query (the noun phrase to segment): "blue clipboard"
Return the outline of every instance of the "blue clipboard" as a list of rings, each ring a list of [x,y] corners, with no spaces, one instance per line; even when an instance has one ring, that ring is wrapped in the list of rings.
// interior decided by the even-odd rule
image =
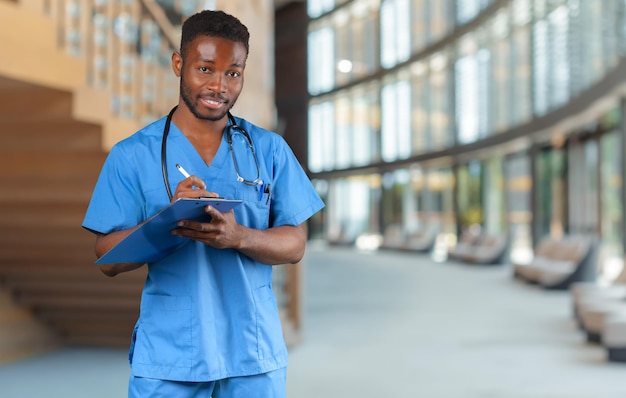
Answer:
[[[243,201],[217,198],[180,198],[149,218],[138,228],[118,243],[97,260],[94,264],[109,264],[131,262],[152,262],[160,260],[172,251],[190,241],[189,239],[171,235],[171,230],[175,229],[179,220],[204,220],[208,222],[210,218],[204,210],[208,204],[222,212],[228,212]]]

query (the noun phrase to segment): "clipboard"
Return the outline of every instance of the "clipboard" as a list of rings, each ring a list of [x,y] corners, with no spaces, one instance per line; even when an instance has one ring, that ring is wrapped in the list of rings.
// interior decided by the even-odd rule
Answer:
[[[191,241],[189,239],[171,235],[171,230],[175,229],[179,220],[209,221],[210,217],[204,210],[208,204],[222,212],[227,212],[239,205],[243,200],[233,200],[218,198],[180,198],[150,217],[138,228],[114,246],[96,261],[95,264],[109,264],[131,262],[154,262],[168,255],[171,251]]]

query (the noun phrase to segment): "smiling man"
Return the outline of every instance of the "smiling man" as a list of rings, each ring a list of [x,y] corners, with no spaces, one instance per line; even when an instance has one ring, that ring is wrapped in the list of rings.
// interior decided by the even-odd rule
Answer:
[[[143,291],[139,318],[133,332],[130,353],[131,372],[129,386],[129,397],[285,397],[287,354],[272,286],[272,265],[298,262],[304,254],[306,239],[305,221],[324,206],[289,147],[281,137],[229,114],[242,90],[248,52],[249,32],[238,19],[220,11],[203,11],[188,18],[183,25],[180,52],[172,54],[172,70],[180,79],[179,103],[169,114],[115,145],[106,159],[82,226],[96,234],[95,254],[100,257],[158,210],[179,198],[218,197],[243,200],[242,204],[230,212],[222,213],[209,206],[205,209],[210,221],[180,220],[172,234],[187,239],[187,243],[154,262],[148,263],[148,276]],[[101,271],[110,277],[142,267],[144,263],[101,264]],[[190,177],[182,176],[176,169],[177,163],[189,171]]]

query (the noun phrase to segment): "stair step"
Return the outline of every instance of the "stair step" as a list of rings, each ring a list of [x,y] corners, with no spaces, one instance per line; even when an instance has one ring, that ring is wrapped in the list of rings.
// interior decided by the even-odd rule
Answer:
[[[27,278],[49,280],[55,279],[60,280],[83,281],[94,280],[99,281],[103,284],[128,284],[143,283],[146,278],[147,268],[145,267],[129,272],[123,273],[111,278],[102,274],[98,267],[93,265],[70,266],[66,264],[61,266],[53,266],[33,263],[26,265],[4,265],[0,266],[0,274],[4,279],[19,278],[23,279]]]
[[[82,335],[89,335],[93,336],[97,335],[108,336],[114,336],[116,335],[126,337],[129,341],[137,319],[118,319],[114,321],[100,320],[95,320],[83,321],[81,320],[58,324],[54,325],[55,329],[58,330],[61,336]]]
[[[38,174],[30,174],[22,175],[16,170],[15,174],[3,173],[0,172],[0,183],[4,186],[11,187],[11,191],[31,187],[39,189],[41,193],[37,196],[42,196],[50,191],[68,189],[75,187],[81,187],[91,192],[97,180],[98,175],[72,175],[59,173],[51,175],[42,175],[43,171]]]
[[[111,296],[120,297],[133,298],[139,300],[141,295],[142,284],[133,283],[135,284],[124,283],[108,284],[93,280],[77,282],[57,279],[52,279],[13,278],[6,281],[5,286],[9,289],[15,292],[18,298],[21,294],[27,295],[34,294],[38,296],[50,295],[56,297],[75,295],[82,298],[87,297],[96,297],[103,298]],[[102,275],[103,279],[106,276]]]
[[[0,190],[0,202],[10,201],[25,202],[66,202],[70,203],[78,201],[88,202],[90,198],[106,155],[99,151],[78,151],[69,153],[53,152],[28,152],[21,151],[3,153],[0,157],[0,184],[11,189]]]
[[[35,230],[32,226],[16,225],[10,229],[0,228],[0,247],[20,246],[27,247],[82,247],[86,246],[93,247],[95,240],[95,235],[81,227],[77,224],[69,227],[52,225],[47,222],[42,227],[37,226]],[[43,239],[33,239],[36,230],[36,235],[46,237]]]
[[[77,203],[55,202],[47,200],[40,203],[32,203],[0,201],[0,209],[2,207],[3,217],[0,217],[0,227],[5,228],[30,228],[35,232],[40,225],[45,225],[50,227],[65,228],[81,228],[84,215],[88,205],[86,201],[81,201]]]
[[[135,323],[139,316],[139,303],[138,305],[129,308],[112,310],[108,311],[104,309],[96,312],[89,309],[76,309],[72,311],[60,310],[50,310],[40,313],[36,313],[37,317],[48,324],[53,326],[75,322],[98,322],[102,321],[109,322],[128,322]]]
[[[33,204],[41,203],[43,205],[52,202],[76,202],[78,201],[87,203],[91,197],[93,188],[96,182],[95,178],[87,180],[73,179],[69,177],[51,177],[47,180],[40,177],[34,178],[18,178],[0,177],[0,185],[12,188],[0,191],[0,203],[4,201],[18,201]]]
[[[101,150],[101,127],[97,125],[69,120],[43,121],[38,119],[26,121],[11,119],[7,120],[0,120],[0,138],[2,142],[0,152],[4,152],[20,150],[29,151],[60,151],[64,152],[82,150]]]
[[[39,248],[35,247],[26,254],[22,248],[12,249],[4,246],[2,255],[0,258],[0,268],[4,266],[13,264],[17,265],[32,264],[36,264],[61,265],[65,263],[73,265],[81,265],[88,266],[93,263],[96,259],[94,252],[93,246],[87,246],[83,247],[79,247],[68,250],[64,248],[57,249],[51,248]]]
[[[84,297],[68,296],[54,297],[49,295],[29,294],[18,297],[16,301],[19,305],[27,306],[38,312],[50,310],[57,310],[62,309],[66,311],[70,311],[78,309],[89,309],[95,311],[99,311],[103,309],[111,309],[122,310],[139,306],[140,302],[138,298],[134,297]]]
[[[131,336],[130,332],[125,336],[95,335],[91,334],[83,335],[72,335],[63,337],[63,342],[65,346],[72,346],[79,347],[83,346],[92,347],[106,347],[125,348],[130,345]]]
[[[57,247],[51,246],[41,246],[34,244],[21,244],[10,246],[2,247],[2,263],[7,264],[9,259],[13,259],[15,264],[22,264],[30,262],[41,262],[50,259],[57,261],[60,259],[79,261],[87,266],[94,263],[96,259],[93,243],[87,243],[81,246],[68,243]]]
[[[51,178],[60,176],[71,177],[77,177],[91,178],[95,182],[106,157],[106,153],[97,150],[91,151],[77,151],[70,154],[59,152],[42,151],[16,151],[4,153],[0,157],[0,175],[7,175],[15,177],[30,178],[44,175]]]
[[[2,309],[0,312],[0,329],[1,329],[8,325],[19,324],[28,322],[32,321],[32,315],[27,311],[22,308],[15,306],[9,306],[5,305],[1,307]],[[11,300],[11,304],[13,304],[13,300]]]
[[[64,120],[72,119],[73,95],[69,92],[34,85],[23,82],[17,82],[13,81],[11,84],[7,83],[0,84],[0,118],[4,119],[9,117],[14,120],[26,120],[30,121],[37,120],[45,121]]]
[[[0,358],[0,363],[4,360],[14,355],[18,358],[20,353],[33,353],[38,352],[56,347],[58,343],[57,339],[44,325],[40,325],[33,322],[27,322],[23,324],[5,325],[0,329],[0,351],[2,355]]]

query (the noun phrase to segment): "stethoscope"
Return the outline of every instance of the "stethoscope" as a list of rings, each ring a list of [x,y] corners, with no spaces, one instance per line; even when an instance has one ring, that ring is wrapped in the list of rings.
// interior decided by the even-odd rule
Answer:
[[[238,181],[250,186],[259,186],[263,185],[263,181],[260,178],[260,172],[258,160],[254,148],[252,140],[247,131],[243,128],[238,126],[234,118],[230,112],[228,112],[228,117],[230,124],[226,127],[225,131],[236,174],[237,180]],[[245,137],[253,157],[256,169],[256,177],[252,180],[245,179],[240,174],[236,158],[233,147],[233,142],[232,138],[233,134],[241,134]],[[172,117],[178,106],[175,106],[168,114],[163,131],[161,154],[161,162],[163,178],[165,186],[170,202],[173,197],[169,182],[166,157],[167,139],[169,133]]]

